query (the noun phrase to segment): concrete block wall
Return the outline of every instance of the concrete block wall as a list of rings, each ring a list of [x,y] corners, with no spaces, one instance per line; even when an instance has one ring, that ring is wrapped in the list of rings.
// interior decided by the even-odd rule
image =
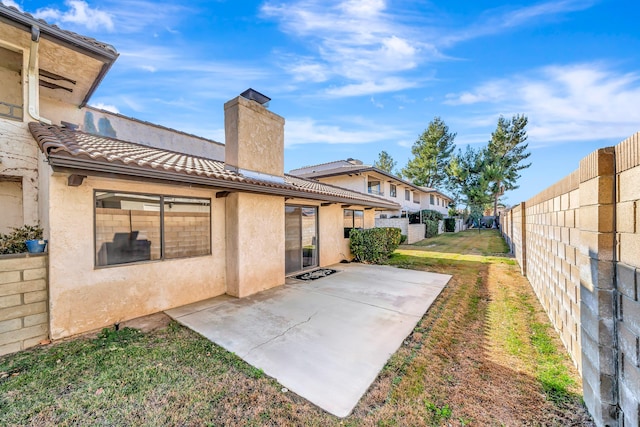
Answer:
[[[425,235],[426,229],[426,224],[408,224],[407,244],[412,244],[417,242],[423,240]]]
[[[49,338],[47,271],[47,254],[42,255],[27,255],[5,256],[0,257],[0,355],[11,353],[26,349],[37,345],[40,341]]]
[[[524,203],[524,221],[516,224],[524,229],[526,247],[519,252],[526,253],[526,261],[520,265],[526,265],[526,274],[540,302],[544,308],[576,366],[581,370],[580,292],[580,270],[577,263],[578,245],[578,230],[575,226],[575,218],[579,209],[579,180],[577,171]]]
[[[598,426],[640,426],[640,303],[639,299],[640,275],[640,209],[640,132],[615,146],[600,149],[581,160],[578,170],[529,200],[504,213],[501,224],[502,232],[526,275],[581,373],[585,403]]]
[[[618,394],[619,418],[623,426],[640,426],[640,303],[639,299],[640,275],[640,132],[615,146],[616,192],[615,217],[616,243],[616,287],[617,307],[616,331],[618,359]]]

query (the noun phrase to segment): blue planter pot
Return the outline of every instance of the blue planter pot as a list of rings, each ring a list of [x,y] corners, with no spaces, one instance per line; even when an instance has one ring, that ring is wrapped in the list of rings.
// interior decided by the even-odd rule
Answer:
[[[25,242],[29,253],[40,253],[44,252],[45,249],[47,244],[47,240],[28,240]]]

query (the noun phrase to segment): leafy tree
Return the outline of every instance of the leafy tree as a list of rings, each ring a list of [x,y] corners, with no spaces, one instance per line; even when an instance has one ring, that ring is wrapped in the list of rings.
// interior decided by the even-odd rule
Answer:
[[[448,126],[439,117],[435,117],[430,123],[427,129],[421,134],[412,147],[412,151],[413,157],[402,170],[402,176],[409,179],[416,185],[435,188],[445,184],[448,178],[446,172],[446,168],[451,158],[454,148],[454,141],[456,134],[450,132]]]
[[[475,221],[480,218],[485,208],[491,204],[492,196],[489,190],[489,182],[486,176],[486,171],[487,149],[477,149],[467,146],[465,151],[460,150],[453,156],[446,169],[446,172],[449,177],[450,187],[457,188],[456,197],[461,198],[464,203],[470,208],[471,216]]]
[[[379,169],[387,172],[392,174],[392,171],[395,167],[397,163],[386,151],[380,151],[378,159],[374,162],[373,166]]]
[[[489,190],[494,200],[494,216],[497,215],[498,198],[506,191],[518,188],[517,181],[521,176],[519,171],[530,167],[531,163],[523,163],[529,156],[527,140],[526,127],[528,120],[525,115],[515,115],[510,120],[500,116],[496,128],[492,135],[486,151],[484,177],[489,183]]]

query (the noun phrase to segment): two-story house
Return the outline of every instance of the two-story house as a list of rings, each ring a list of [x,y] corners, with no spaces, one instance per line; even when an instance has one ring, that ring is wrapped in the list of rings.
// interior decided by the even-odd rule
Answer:
[[[450,197],[435,189],[415,185],[392,174],[369,165],[365,165],[359,160],[350,158],[345,160],[340,160],[322,164],[309,166],[291,170],[289,173],[296,176],[346,188],[357,191],[379,196],[400,205],[400,209],[381,211],[376,212],[377,217],[381,218],[398,216],[403,217],[410,213],[426,209],[435,210],[447,217],[449,204],[453,201]]]
[[[251,89],[225,103],[225,144],[89,107],[87,103],[119,55],[113,46],[61,29],[0,3],[0,233],[22,225],[40,223],[49,242],[45,276],[49,288],[5,303],[0,314],[26,316],[30,309],[46,305],[47,329],[33,328],[22,334],[24,346],[36,344],[42,335],[56,339],[224,294],[240,297],[283,284],[287,275],[333,264],[350,257],[345,228],[372,228],[375,210],[394,211],[400,205],[375,194],[365,194],[284,173],[284,118],[265,108],[265,96]],[[3,275],[0,286],[14,288],[21,275]],[[0,317],[0,324],[21,327],[28,323]],[[0,354],[16,348],[0,344]],[[24,310],[6,306],[23,303]]]

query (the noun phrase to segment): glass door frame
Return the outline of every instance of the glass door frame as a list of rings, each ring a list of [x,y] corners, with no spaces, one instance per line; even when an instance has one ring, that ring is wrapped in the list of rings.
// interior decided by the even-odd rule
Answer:
[[[301,212],[298,223],[299,231],[299,245],[300,249],[299,258],[299,265],[301,269],[289,272],[287,272],[287,267],[286,265],[287,259],[285,254],[285,275],[288,276],[296,275],[309,270],[312,270],[319,267],[320,263],[320,254],[319,249],[320,245],[319,240],[319,206],[315,205],[297,204],[285,204],[285,211],[286,213],[286,207],[300,208]],[[315,235],[315,264],[310,266],[304,267],[304,248],[302,243],[304,238],[303,234],[302,217],[302,210],[309,207],[315,211],[315,225],[314,229]],[[287,217],[285,213],[285,229],[286,231],[286,225]],[[287,238],[285,233],[285,240]]]

